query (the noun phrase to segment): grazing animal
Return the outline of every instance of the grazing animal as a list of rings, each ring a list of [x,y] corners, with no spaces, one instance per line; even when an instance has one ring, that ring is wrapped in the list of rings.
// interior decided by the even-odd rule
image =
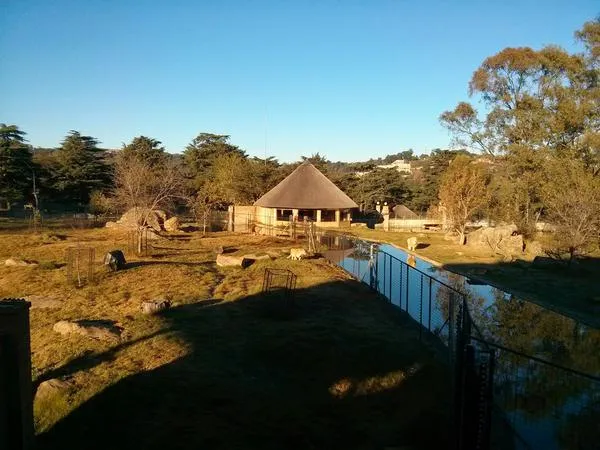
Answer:
[[[417,247],[418,243],[418,241],[417,237],[412,237],[408,239],[407,240],[408,250],[411,251],[415,251]]]
[[[290,254],[288,258],[292,260],[299,260],[307,256],[307,253],[305,249],[301,248],[293,248],[290,250]]]

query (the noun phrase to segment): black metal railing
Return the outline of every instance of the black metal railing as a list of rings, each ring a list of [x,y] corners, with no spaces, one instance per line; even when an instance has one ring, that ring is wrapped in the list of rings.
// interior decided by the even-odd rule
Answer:
[[[454,402],[453,424],[456,449],[520,448],[568,448],[587,449],[597,448],[600,437],[600,377],[506,345],[493,333],[504,326],[501,322],[491,326],[481,319],[482,311],[458,282],[454,286],[452,278],[443,281],[416,267],[415,259],[409,255],[405,261],[380,249],[378,244],[339,234],[331,234],[324,239],[327,248],[323,255],[358,280],[365,283],[411,317],[419,327],[421,339],[431,335],[446,346],[449,363],[453,370],[452,386]],[[585,344],[590,345],[596,340],[590,339]]]

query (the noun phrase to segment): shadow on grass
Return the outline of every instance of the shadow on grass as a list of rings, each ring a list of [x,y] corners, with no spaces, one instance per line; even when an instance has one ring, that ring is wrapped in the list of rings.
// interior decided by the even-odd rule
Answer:
[[[190,350],[186,356],[162,367],[125,378],[93,397],[38,438],[38,449],[218,448],[271,449],[382,449],[386,447],[407,445],[411,448],[446,448],[448,440],[449,378],[446,368],[437,362],[431,349],[419,343],[417,329],[405,315],[373,294],[365,287],[353,281],[336,281],[297,291],[293,303],[277,295],[256,294],[237,301],[209,305],[201,303],[184,305],[159,313],[166,323],[162,332],[176,333],[189,344]],[[81,361],[73,361],[52,376],[81,367]],[[114,357],[118,346],[103,354],[93,356],[96,361]]]
[[[214,266],[214,262],[212,261],[195,262],[185,261],[137,261],[126,263],[123,270],[133,269],[137,267],[149,266],[164,265],[172,265],[193,267],[206,266]]]
[[[511,262],[502,262],[490,264],[480,263],[456,263],[446,264],[441,268],[467,276],[469,285],[479,285],[488,284],[525,300],[531,301],[551,310],[556,311],[595,328],[600,328],[600,258],[583,258],[569,267],[566,263],[562,263],[551,259],[538,257],[535,261],[516,260]]]

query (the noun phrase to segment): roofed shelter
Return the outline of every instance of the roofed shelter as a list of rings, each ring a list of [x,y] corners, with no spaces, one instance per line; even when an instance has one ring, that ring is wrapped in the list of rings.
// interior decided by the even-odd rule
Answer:
[[[288,176],[272,189],[255,202],[257,221],[267,224],[279,225],[289,222],[291,216],[295,220],[299,221],[310,220],[316,222],[318,226],[339,226],[344,222],[350,223],[351,217],[351,210],[359,206],[322,173],[309,162],[305,162],[300,165]]]

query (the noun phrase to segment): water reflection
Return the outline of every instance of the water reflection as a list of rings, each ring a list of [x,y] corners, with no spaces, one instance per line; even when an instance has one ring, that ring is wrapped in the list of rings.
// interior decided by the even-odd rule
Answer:
[[[516,448],[577,449],[597,448],[600,441],[600,384],[593,376],[600,377],[600,331],[588,327],[574,320],[483,283],[473,282],[466,277],[443,270],[392,246],[381,245],[381,252],[372,257],[370,244],[359,241],[354,250],[340,259],[339,264],[351,273],[360,274],[359,278],[366,282],[372,279],[374,287],[392,302],[406,311],[419,323],[440,337],[447,344],[450,335],[449,302],[454,289],[466,296],[477,331],[483,339],[497,345],[494,378],[494,398],[519,437],[514,443]],[[570,372],[564,368],[592,375],[587,377]]]

